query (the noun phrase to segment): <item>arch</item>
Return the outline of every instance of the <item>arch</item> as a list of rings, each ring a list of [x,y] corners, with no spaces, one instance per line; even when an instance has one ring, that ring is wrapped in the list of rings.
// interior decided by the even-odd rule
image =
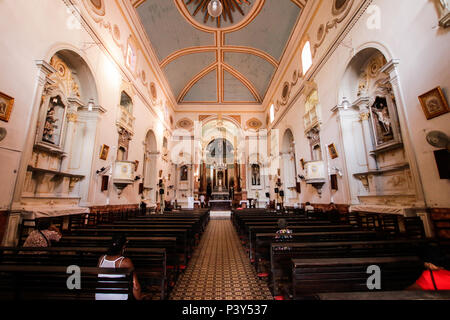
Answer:
[[[368,47],[363,49],[356,54],[347,65],[344,73],[340,83],[339,96],[339,103],[345,97],[351,102],[355,101],[358,97],[358,83],[362,70],[368,63],[370,58],[377,54],[380,54],[387,60],[383,53],[377,49],[372,47]]]
[[[310,41],[305,41],[307,42],[303,45],[301,54],[302,68],[303,75],[304,75],[310,70],[313,63],[313,58],[312,54],[311,45]]]
[[[44,58],[46,62],[50,63],[51,58],[57,54],[63,57],[68,64],[70,68],[72,68],[76,71],[78,76],[85,77],[88,81],[89,87],[95,91],[87,90],[87,91],[92,93],[93,97],[91,97],[96,105],[102,105],[102,98],[99,92],[99,88],[101,88],[98,81],[98,77],[95,71],[96,69],[90,61],[84,52],[83,52],[78,48],[68,43],[57,43],[51,46]],[[81,101],[87,104],[90,98],[85,101],[83,100]],[[79,65],[86,67],[84,68],[79,68]],[[88,88],[84,88],[83,91],[84,91]],[[80,64],[76,63],[79,62]]]
[[[281,177],[283,182],[283,188],[285,192],[287,202],[289,203],[291,198],[292,199],[296,198],[297,196],[295,189],[296,185],[296,171],[295,148],[295,142],[293,133],[291,129],[287,128],[283,135],[281,147],[282,163],[282,173]]]
[[[159,154],[156,136],[153,130],[149,129],[147,133],[144,144],[145,146],[143,173],[144,192],[142,196],[146,200],[153,204],[157,201],[155,192],[151,192],[156,188],[157,178],[157,170],[158,158]]]
[[[339,79],[341,79],[339,83],[343,83],[345,77],[349,67],[357,56],[362,52],[366,50],[374,50],[378,51],[385,57],[387,61],[391,61],[393,58],[391,51],[383,44],[379,42],[374,42],[366,42],[357,47],[353,55],[347,59],[346,63],[341,65],[340,68],[341,68],[339,72],[341,75]],[[342,91],[340,86],[336,94],[337,94],[337,102],[338,106],[342,101],[343,97]]]

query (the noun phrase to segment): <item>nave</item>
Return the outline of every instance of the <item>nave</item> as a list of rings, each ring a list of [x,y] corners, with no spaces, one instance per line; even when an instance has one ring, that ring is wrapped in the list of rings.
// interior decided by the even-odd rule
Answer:
[[[196,250],[188,267],[176,286],[170,298],[173,300],[272,300],[273,298],[268,288],[266,283],[258,279],[255,270],[250,263],[250,261],[243,248],[230,220],[220,219],[215,219],[210,221],[208,226],[197,249]]]

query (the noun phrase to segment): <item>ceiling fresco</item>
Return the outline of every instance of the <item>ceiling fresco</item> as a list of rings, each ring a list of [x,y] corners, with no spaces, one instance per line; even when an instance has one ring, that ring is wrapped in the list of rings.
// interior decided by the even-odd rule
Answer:
[[[261,104],[266,94],[271,81],[279,65],[302,10],[297,0],[221,0],[224,7],[222,15],[215,19],[208,15],[207,5],[210,0],[147,0],[137,2],[136,10],[152,47],[173,94],[179,104],[209,104],[213,103],[246,104]]]

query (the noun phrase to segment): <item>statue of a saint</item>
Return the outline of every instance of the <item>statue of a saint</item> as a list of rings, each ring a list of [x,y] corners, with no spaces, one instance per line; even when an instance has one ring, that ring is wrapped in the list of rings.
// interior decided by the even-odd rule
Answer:
[[[384,131],[384,135],[389,135],[391,132],[391,123],[387,106],[382,102],[380,102],[378,106],[379,107],[372,107],[372,112],[376,115],[381,126]]]

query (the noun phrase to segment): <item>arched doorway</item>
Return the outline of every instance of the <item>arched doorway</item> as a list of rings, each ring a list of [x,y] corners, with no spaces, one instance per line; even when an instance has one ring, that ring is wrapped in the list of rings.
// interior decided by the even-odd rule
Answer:
[[[96,131],[100,110],[96,83],[93,74],[86,61],[77,53],[71,50],[66,49],[56,52],[51,58],[49,63],[56,71],[48,76],[49,80],[44,86],[42,96],[40,100],[33,146],[29,146],[32,151],[31,157],[35,159],[44,159],[34,165],[26,168],[25,179],[21,196],[34,199],[38,205],[34,204],[29,211],[38,212],[48,212],[48,215],[58,215],[58,212],[52,212],[48,206],[49,202],[65,200],[69,203],[67,212],[76,213],[83,210],[76,206],[87,206],[95,201],[92,190],[95,186],[89,178],[91,175],[94,155]],[[55,163],[60,163],[59,169],[55,171]],[[47,197],[43,201],[42,193]]]
[[[408,156],[404,147],[397,107],[397,102],[389,74],[386,70],[389,63],[383,53],[374,48],[366,48],[355,55],[346,68],[341,84],[340,91],[341,106],[339,112],[345,160],[347,168],[350,194],[352,204],[356,206],[355,210],[367,211],[380,210],[378,206],[383,206],[383,212],[397,212],[398,207],[408,207],[415,204],[416,198]],[[390,203],[387,199],[396,198]]]
[[[222,138],[218,138],[211,141],[206,148],[206,166],[207,164],[206,177],[207,183],[211,183],[214,192],[226,192],[231,186],[234,187],[234,182],[236,179],[236,174],[234,168],[235,162],[234,151],[234,147],[232,143],[226,139]]]
[[[282,156],[282,172],[281,174],[283,185],[282,189],[285,191],[285,204],[291,204],[297,198],[296,185],[296,173],[295,148],[294,137],[292,131],[288,128],[283,135],[282,144],[282,148],[281,152]]]
[[[145,141],[144,166],[144,180],[143,178],[144,189],[143,196],[145,201],[150,205],[156,204],[157,200],[156,186],[157,184],[157,163],[159,154],[157,146],[157,142],[156,137],[153,131],[149,130],[147,133]]]

